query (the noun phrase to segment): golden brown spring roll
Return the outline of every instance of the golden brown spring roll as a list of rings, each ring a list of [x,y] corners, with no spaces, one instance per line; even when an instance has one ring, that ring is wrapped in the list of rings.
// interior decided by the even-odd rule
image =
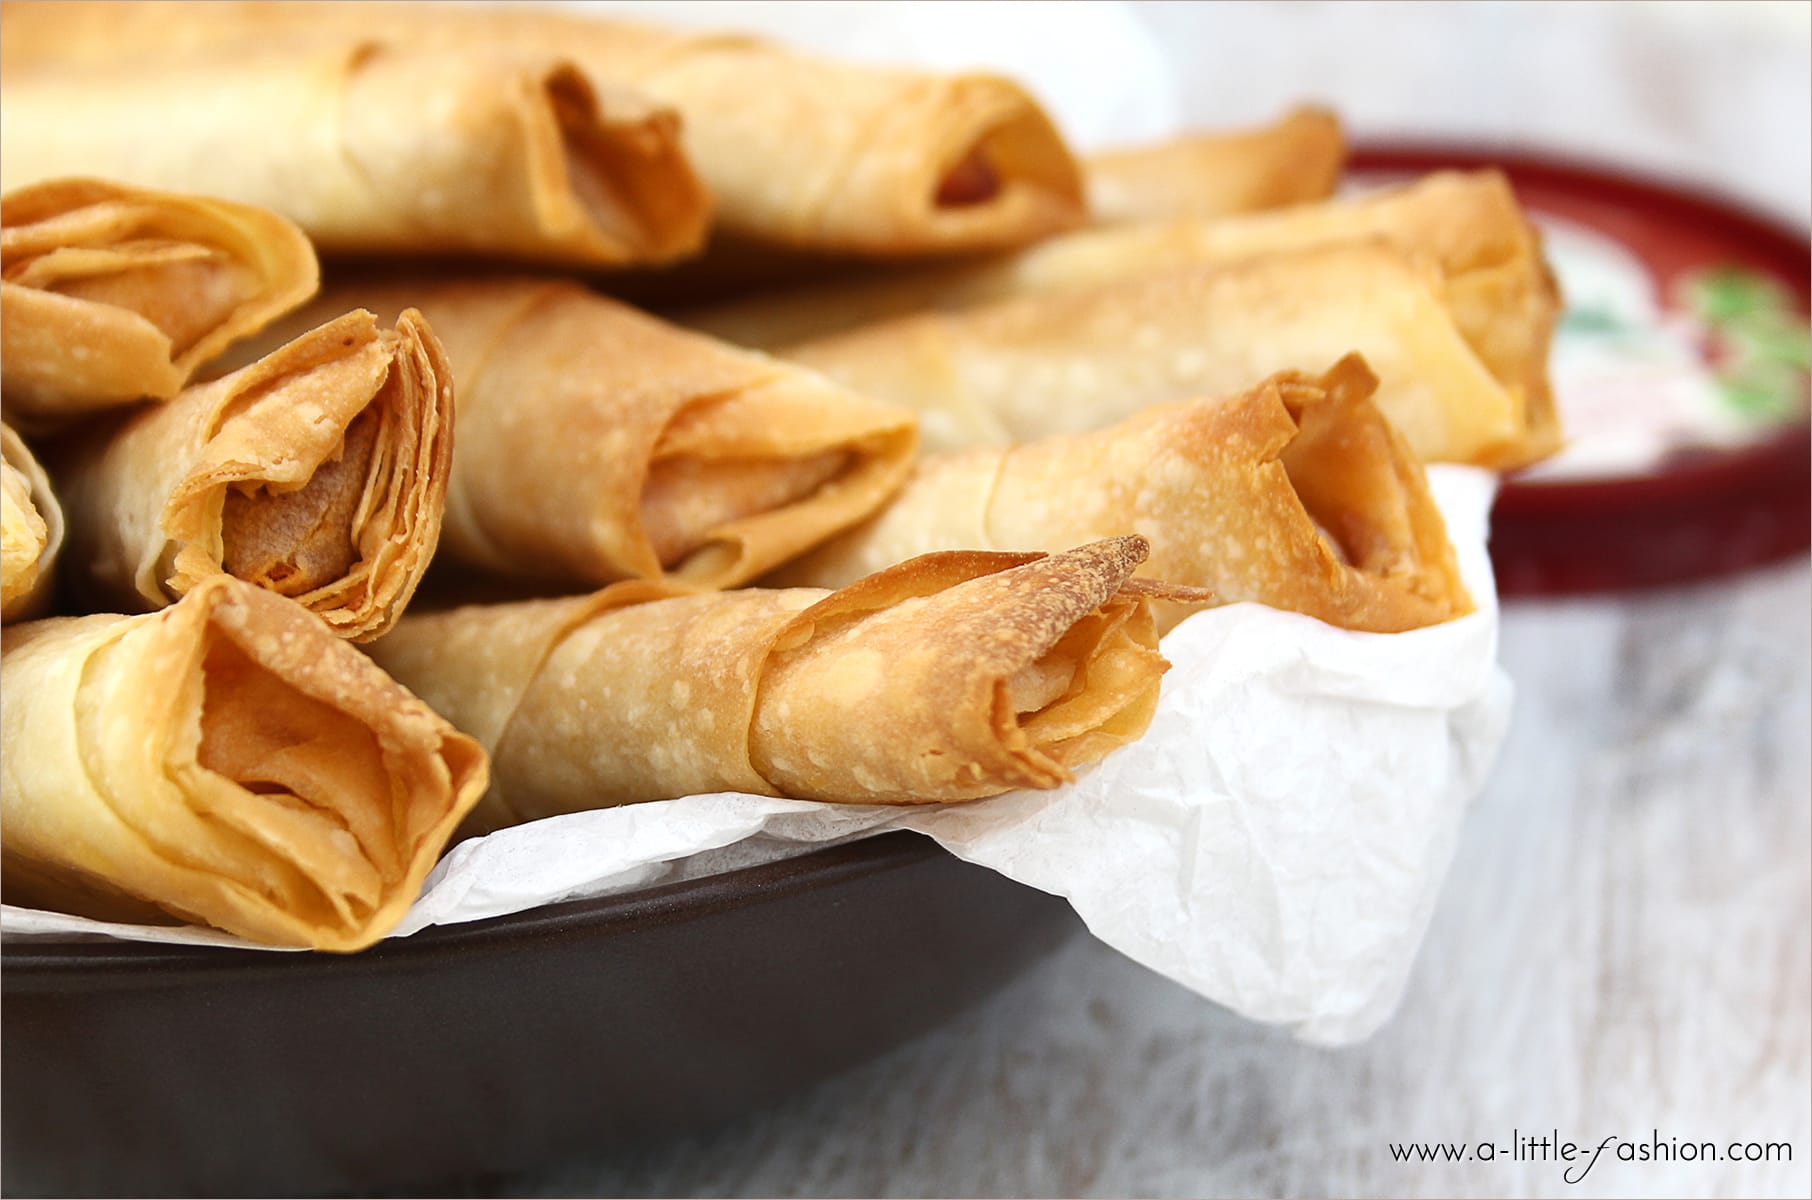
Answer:
[[[800,249],[887,257],[1019,246],[1084,220],[1080,169],[1037,101],[1012,82],[993,76],[857,66],[792,52],[757,38],[673,31],[520,5],[177,3],[6,4],[3,45],[10,65],[85,62],[116,66],[152,49],[243,49],[279,39],[384,36],[415,46],[479,46],[570,58],[595,79],[626,85],[678,109],[684,121],[687,150],[716,201],[719,227],[736,239]]]
[[[248,366],[85,438],[59,459],[59,478],[70,524],[71,562],[78,593],[94,606],[140,612],[166,605],[215,575],[229,574],[295,599],[343,637],[368,641],[389,629],[415,591],[440,537],[452,451],[453,394],[450,371],[435,336],[415,311],[404,312],[393,330],[380,329],[370,312],[354,311],[331,321]]]
[[[1004,448],[988,447],[928,457],[884,512],[778,572],[771,582],[786,586],[836,587],[917,554],[947,548],[1057,548],[1136,530],[1152,547],[1140,575],[1211,589],[1217,602],[1251,601],[1306,614],[1344,628],[1391,633],[1446,621],[1471,609],[1442,517],[1429,492],[1422,466],[1369,399],[1378,382],[1360,358],[1352,355],[1317,379],[1286,372],[1233,396],[1151,408],[1107,429]],[[1163,629],[1186,613],[1168,604],[1158,614]]]
[[[1119,538],[1052,555],[956,552],[920,557],[833,593],[812,589],[676,594],[672,585],[631,582],[589,596],[466,608],[409,617],[371,651],[381,665],[493,752],[492,787],[474,815],[475,828],[494,828],[557,813],[725,790],[845,803],[923,803],[972,799],[1022,787],[1048,788],[1143,732],[1152,715],[1164,669],[1146,597],[1165,589],[1128,579],[1146,551],[1140,538]]]
[[[918,409],[928,449],[1011,443],[1102,428],[1151,404],[1232,392],[1279,369],[1314,371],[1352,351],[1360,352],[1382,381],[1375,401],[1423,460],[1499,465],[1525,454],[1531,435],[1520,395],[1497,382],[1457,330],[1439,295],[1439,278],[1381,242],[1329,245],[1223,267],[1198,268],[950,313],[908,317],[792,348],[787,355],[867,395]]]
[[[120,65],[8,69],[0,82],[0,169],[10,184],[78,173],[209,194],[275,209],[296,220],[324,253],[440,254],[457,252],[589,267],[667,261],[698,249],[708,223],[708,199],[681,151],[675,114],[632,94],[597,90],[581,71],[560,57],[510,58],[478,46],[456,53],[374,41],[309,44],[275,41],[228,55],[147,59]]]
[[[4,741],[0,830],[6,901],[109,920],[188,920],[270,944],[352,952],[379,939],[400,920],[453,831],[486,787],[484,752],[292,601],[219,575],[200,584],[173,606],[149,615],[60,618],[6,627],[0,664],[7,696],[30,698],[0,709]]]
[[[1338,243],[1381,239],[1413,258],[1431,262],[1439,272],[1439,294],[1452,322],[1499,384],[1514,395],[1524,414],[1525,432],[1495,465],[1508,467],[1534,461],[1558,449],[1561,435],[1547,374],[1547,356],[1561,300],[1541,251],[1538,233],[1521,210],[1505,177],[1497,171],[1439,172],[1399,188],[1317,204],[1233,217],[1129,225],[1071,233],[1015,254],[969,263],[899,272],[848,284],[823,284],[680,314],[681,323],[740,344],[773,350],[928,308],[952,310],[1022,297],[1089,288],[1195,265],[1226,265],[1254,257]]]
[[[1324,200],[1334,192],[1346,155],[1346,143],[1336,115],[1321,107],[1300,107],[1271,125],[1240,131],[1189,134],[1156,144],[1104,152],[1085,158],[1084,169],[1091,220],[1099,225],[1219,217]]]
[[[868,401],[801,368],[683,331],[568,281],[541,278],[421,279],[336,287],[321,303],[327,307],[363,304],[385,315],[419,305],[446,347],[458,390],[458,432],[443,551],[451,560],[514,576],[592,587],[624,578],[673,577],[713,589],[744,583],[875,511],[910,472],[917,432],[910,412]]]
[[[102,407],[175,396],[202,363],[306,301],[319,286],[315,251],[298,227],[271,211],[207,198],[158,192],[90,179],[58,179],[10,190],[0,200],[0,373],[9,419],[37,426],[57,425]]]
[[[9,622],[37,616],[47,609],[55,588],[54,568],[65,534],[63,511],[46,474],[26,444],[10,426],[0,425],[0,539],[0,621]]]

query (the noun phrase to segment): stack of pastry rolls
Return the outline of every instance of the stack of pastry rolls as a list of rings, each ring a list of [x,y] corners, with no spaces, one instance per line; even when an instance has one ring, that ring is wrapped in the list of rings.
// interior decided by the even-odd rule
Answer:
[[[104,919],[199,922],[267,943],[355,951],[394,928],[449,841],[560,813],[728,790],[854,804],[950,803],[1059,784],[1145,731],[1160,699],[1164,632],[1202,608],[1246,601],[1381,635],[1440,623],[1472,610],[1423,462],[1522,465],[1558,440],[1544,366],[1556,299],[1537,241],[1501,176],[1446,174],[1373,195],[1334,198],[1346,150],[1334,115],[1309,106],[1266,125],[1077,157],[1030,93],[1005,79],[836,63],[742,36],[706,36],[504,6],[4,2],[0,5],[5,577],[2,846],[6,900]],[[863,274],[654,316],[623,299],[666,272],[719,296],[750,253]]]
[[[3,876],[7,900],[122,920],[195,920],[260,941],[343,951],[366,946],[392,928],[487,782],[486,753],[379,670],[353,646],[394,626],[438,545],[451,452],[452,382],[437,339],[414,312],[384,329],[366,311],[342,313],[235,372],[208,380],[203,364],[307,300],[319,286],[316,253],[298,227],[277,213],[231,202],[84,179],[51,181],[8,192],[3,203],[5,409],[36,435],[36,449],[6,429],[4,671]]]

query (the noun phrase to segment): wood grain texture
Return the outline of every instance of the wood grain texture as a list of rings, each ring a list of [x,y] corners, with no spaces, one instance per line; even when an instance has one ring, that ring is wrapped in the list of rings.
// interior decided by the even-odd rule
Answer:
[[[1812,635],[1812,572],[1803,561],[1734,580],[1635,596],[1511,605],[1504,614],[1502,659],[1520,687],[1515,721],[1501,764],[1466,825],[1454,870],[1399,1015],[1366,1045],[1319,1051],[1233,1017],[1080,935],[1056,957],[957,1023],[802,1095],[719,1129],[605,1158],[554,1163],[532,1173],[437,1187],[438,1195],[1082,1196],[1801,1195],[1812,1189],[1812,808]],[[1574,1187],[1558,1162],[1409,1165],[1390,1160],[1391,1140],[1509,1141],[1518,1128],[1596,1145],[1601,1138],[1789,1141],[1791,1163],[1600,1163]]]

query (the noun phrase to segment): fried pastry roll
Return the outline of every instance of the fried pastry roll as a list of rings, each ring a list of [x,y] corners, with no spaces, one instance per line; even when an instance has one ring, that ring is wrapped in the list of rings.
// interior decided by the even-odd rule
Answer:
[[[0,200],[0,374],[9,420],[28,426],[55,426],[100,408],[174,396],[206,361],[306,301],[318,288],[316,254],[299,228],[271,211],[202,197],[165,193],[89,179],[58,179],[10,190]]]
[[[30,698],[1,708],[0,818],[6,901],[111,920],[187,920],[271,944],[350,952],[374,942],[399,921],[458,823],[485,789],[485,753],[295,603],[229,577],[216,575],[169,608],[148,615],[59,618],[6,627],[0,664],[7,696]]]
[[[831,593],[813,589],[677,594],[671,585],[631,582],[585,597],[471,607],[409,617],[370,650],[381,665],[493,752],[492,787],[473,816],[478,828],[494,828],[557,813],[725,790],[845,803],[913,803],[966,800],[1022,787],[1048,788],[1145,731],[1165,669],[1146,597],[1164,589],[1129,578],[1146,551],[1139,538],[1118,538],[1051,555],[957,552],[923,556]]]
[[[802,250],[891,257],[1015,247],[1084,221],[1081,170],[1047,114],[1023,88],[1001,77],[855,65],[797,53],[755,37],[670,30],[525,5],[333,4],[265,2],[7,4],[3,32],[9,64],[124,64],[151,50],[241,52],[273,40],[386,37],[414,47],[496,49],[569,58],[594,79],[628,86],[678,110],[684,123],[686,149],[715,201],[720,231],[744,242]]]
[[[1229,397],[1157,406],[1104,430],[1005,447],[987,447],[928,457],[893,502],[880,514],[775,574],[780,585],[836,587],[914,555],[946,548],[1055,548],[1137,531],[1152,547],[1140,575],[1210,589],[1217,603],[1249,601],[1306,614],[1345,628],[1389,633],[1434,624],[1471,610],[1442,517],[1429,492],[1422,466],[1369,399],[1378,382],[1356,355],[1316,378],[1286,372]],[[1186,611],[1166,604],[1158,614],[1165,629]]]
[[[14,183],[78,173],[214,195],[271,208],[296,220],[324,254],[473,254],[592,267],[669,261],[698,249],[708,224],[708,198],[680,147],[678,122],[672,111],[631,93],[597,89],[583,72],[558,55],[517,58],[477,45],[455,51],[422,49],[401,35],[397,41],[276,39],[229,54],[157,57],[95,67],[10,67],[0,82],[0,170]],[[214,23],[213,5],[196,18]]]
[[[1439,172],[1398,188],[1262,213],[1114,226],[1069,234],[1013,254],[972,262],[888,273],[863,281],[814,285],[680,314],[681,323],[740,344],[774,350],[926,309],[953,310],[1050,293],[1091,289],[1144,276],[1336,244],[1380,240],[1437,270],[1436,291],[1453,326],[1523,415],[1524,430],[1491,465],[1509,467],[1530,463],[1558,449],[1561,433],[1548,377],[1548,354],[1560,307],[1558,289],[1541,252],[1540,239],[1501,172]],[[1290,364],[1262,363],[1266,371]]]
[[[54,568],[65,534],[63,511],[46,474],[26,444],[10,426],[0,425],[0,550],[0,621],[10,622],[41,614],[49,604],[54,588]]]
[[[916,443],[915,418],[906,410],[865,400],[802,368],[682,330],[565,280],[529,278],[420,279],[338,287],[322,302],[327,308],[361,303],[385,314],[419,305],[445,345],[458,390],[458,430],[444,544],[449,559],[518,577],[593,587],[625,578],[675,578],[712,589],[744,583],[875,511],[909,474]]]
[[[1381,242],[1332,245],[1220,267],[1204,267],[954,312],[907,317],[791,348],[787,355],[867,395],[918,409],[926,445],[933,449],[1018,442],[1106,427],[1151,404],[1235,391],[1279,369],[1314,371],[1356,350],[1382,381],[1375,401],[1421,459],[1497,465],[1524,454],[1533,434],[1520,395],[1496,381],[1458,331],[1440,297],[1438,277]]]
[[[381,329],[369,312],[355,310],[321,326],[250,365],[80,440],[57,462],[70,525],[71,561],[78,592],[93,606],[141,612],[168,604],[211,577],[227,573],[295,599],[343,636],[362,642],[390,628],[414,592],[439,540],[452,454],[453,393],[450,373],[436,338],[417,312],[404,312],[393,330]]]
[[[1084,169],[1091,220],[1100,225],[1226,216],[1324,200],[1333,193],[1346,157],[1346,143],[1336,115],[1320,107],[1300,107],[1272,124],[1247,130],[1189,134],[1158,143],[1103,152],[1085,158]]]

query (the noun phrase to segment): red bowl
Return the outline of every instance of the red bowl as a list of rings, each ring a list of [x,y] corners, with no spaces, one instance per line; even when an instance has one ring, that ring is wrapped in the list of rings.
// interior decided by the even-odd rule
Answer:
[[[1500,592],[1506,597],[1594,592],[1669,584],[1720,575],[1806,553],[1812,538],[1812,427],[1802,420],[1742,449],[1678,454],[1654,474],[1565,482],[1506,481],[1492,515],[1491,552]],[[1350,164],[1356,175],[1407,175],[1448,168],[1504,170],[1524,205],[1534,213],[1560,217],[1610,236],[1631,250],[1664,283],[1689,270],[1730,263],[1761,270],[1787,284],[1803,314],[1812,288],[1812,249],[1805,234],[1708,191],[1537,152],[1431,145],[1383,145],[1358,148]]]

